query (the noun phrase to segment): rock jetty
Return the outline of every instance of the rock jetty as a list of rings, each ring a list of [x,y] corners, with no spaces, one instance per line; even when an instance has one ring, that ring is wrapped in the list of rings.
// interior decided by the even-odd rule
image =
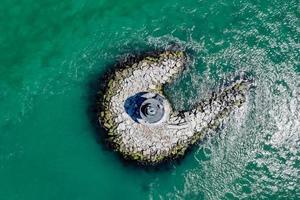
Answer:
[[[217,93],[213,93],[208,99],[200,101],[190,111],[173,111],[172,107],[163,93],[163,87],[165,83],[170,83],[180,75],[184,70],[187,59],[185,53],[178,51],[166,51],[154,56],[146,57],[140,61],[124,68],[115,70],[109,80],[101,103],[101,111],[99,111],[99,122],[107,131],[109,141],[114,149],[120,153],[126,159],[133,160],[146,165],[155,165],[169,159],[173,159],[183,155],[190,146],[199,141],[211,130],[216,129],[225,117],[232,111],[243,104],[246,100],[246,94],[251,84],[247,79],[240,79],[233,82],[228,86],[224,88]]]

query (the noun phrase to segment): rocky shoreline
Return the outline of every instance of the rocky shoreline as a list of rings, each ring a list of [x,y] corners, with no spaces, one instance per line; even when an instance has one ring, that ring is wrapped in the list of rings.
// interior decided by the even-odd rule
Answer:
[[[173,111],[172,106],[164,96],[163,91],[164,84],[170,83],[182,73],[185,67],[187,60],[186,55],[181,51],[166,51],[154,56],[149,56],[131,65],[117,69],[110,75],[104,94],[100,103],[99,122],[107,131],[108,140],[115,151],[119,152],[126,159],[133,160],[146,165],[155,165],[169,159],[173,159],[184,155],[186,151],[189,147],[203,138],[208,131],[216,129],[225,117],[235,108],[240,106],[246,101],[246,94],[251,84],[247,79],[239,79],[220,91],[218,94],[213,93],[211,97],[198,103],[194,108],[188,111]],[[126,108],[127,100],[139,94],[145,93],[157,94],[165,99],[165,104],[166,116],[163,121],[155,124],[147,124],[136,121],[130,112]],[[130,104],[128,106],[135,106]]]

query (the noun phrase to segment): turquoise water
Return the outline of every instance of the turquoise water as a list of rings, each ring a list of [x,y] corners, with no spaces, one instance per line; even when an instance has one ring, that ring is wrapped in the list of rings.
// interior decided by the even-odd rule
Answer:
[[[48,0],[2,0],[0,10],[0,200],[87,199],[294,199],[300,198],[300,68],[299,62],[300,38],[300,6],[298,0],[239,0],[197,0],[131,1],[110,0],[66,1]],[[193,63],[182,78],[166,88],[166,92],[175,104],[177,109],[181,109],[204,97],[224,79],[244,71],[251,73],[255,77],[256,89],[249,95],[247,104],[231,116],[222,130],[193,149],[180,163],[164,168],[145,170],[122,162],[116,154],[106,149],[101,141],[101,134],[93,123],[93,96],[97,87],[103,80],[96,81],[104,72],[125,55],[135,52],[166,48],[176,42],[190,54]]]

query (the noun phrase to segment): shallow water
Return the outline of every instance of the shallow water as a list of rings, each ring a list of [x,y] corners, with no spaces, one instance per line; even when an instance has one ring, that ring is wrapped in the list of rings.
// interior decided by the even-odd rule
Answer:
[[[180,1],[170,0],[136,1],[103,1],[3,0],[0,9],[0,188],[0,196],[2,200],[23,199],[244,199],[296,199],[300,197],[300,69],[299,61],[300,37],[299,21],[300,9],[298,0],[285,1],[281,0],[265,1],[194,0]],[[223,80],[243,72],[249,73],[255,78],[256,88],[249,94],[247,103],[233,114],[226,122],[224,128],[193,149],[180,163],[172,165],[167,169],[146,170],[122,163],[116,154],[106,149],[101,142],[101,134],[92,122],[93,96],[100,80],[96,81],[104,72],[126,54],[170,47],[174,43],[179,44],[191,56],[192,64],[182,78],[165,89],[177,109],[183,109],[194,103],[196,99],[204,98],[212,89],[216,89]]]

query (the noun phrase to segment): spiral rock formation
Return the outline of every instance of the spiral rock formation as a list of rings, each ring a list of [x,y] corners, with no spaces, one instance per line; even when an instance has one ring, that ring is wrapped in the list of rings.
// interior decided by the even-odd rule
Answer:
[[[242,105],[246,99],[246,94],[251,84],[247,79],[239,79],[223,89],[218,93],[213,93],[210,98],[197,103],[195,107],[188,111],[173,111],[172,107],[163,93],[163,85],[171,82],[182,73],[185,67],[186,57],[184,53],[180,51],[166,51],[156,56],[151,57],[147,57],[131,66],[116,70],[108,83],[103,100],[101,103],[102,109],[99,115],[99,120],[103,127],[107,130],[108,138],[114,149],[122,154],[124,158],[134,160],[140,163],[154,165],[168,159],[176,158],[185,154],[186,150],[192,145],[203,138],[208,131],[217,128],[220,123],[233,109]]]

